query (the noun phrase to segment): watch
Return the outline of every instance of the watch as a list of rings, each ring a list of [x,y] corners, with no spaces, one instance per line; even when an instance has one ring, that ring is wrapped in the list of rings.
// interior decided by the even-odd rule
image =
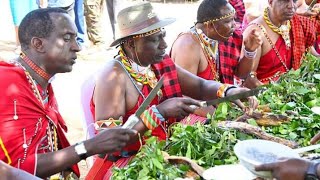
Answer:
[[[311,162],[311,163],[308,167],[307,171],[305,175],[305,180],[319,180],[319,178],[317,174],[317,169],[320,164],[320,162],[314,163],[315,162]]]
[[[87,151],[84,145],[84,142],[79,142],[81,143],[77,143],[75,146],[75,151],[80,158],[82,160],[87,158]]]

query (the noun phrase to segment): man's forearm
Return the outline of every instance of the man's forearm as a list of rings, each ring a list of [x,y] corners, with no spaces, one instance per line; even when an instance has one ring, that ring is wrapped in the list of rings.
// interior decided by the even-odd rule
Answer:
[[[77,163],[81,160],[75,151],[74,145],[69,147],[55,152],[53,152],[42,154],[38,154],[37,157],[37,168],[36,175],[42,178],[44,178],[52,175],[67,169],[71,167],[73,165]]]
[[[242,57],[240,60],[238,65],[235,71],[235,75],[240,78],[243,79],[247,77],[251,71],[253,66],[253,63],[254,59],[250,59],[246,57]]]

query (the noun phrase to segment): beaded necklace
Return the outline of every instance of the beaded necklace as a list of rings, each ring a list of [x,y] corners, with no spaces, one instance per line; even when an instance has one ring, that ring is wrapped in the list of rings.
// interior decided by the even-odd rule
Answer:
[[[204,51],[208,65],[209,65],[214,78],[213,80],[219,80],[218,65],[218,41],[212,39],[206,36],[201,29],[195,28],[194,34],[197,36],[200,41],[201,46]]]
[[[36,73],[47,81],[49,81],[49,80],[51,77],[48,73],[36,64],[22,52],[20,54],[20,58]]]
[[[289,69],[286,64],[284,60],[282,58],[278,50],[275,46],[274,44],[269,37],[265,30],[261,25],[256,23],[251,23],[257,25],[261,30],[264,34],[267,40],[271,46],[273,50],[274,50],[281,63],[285,69],[286,73],[287,71],[288,73]],[[265,81],[269,81],[272,82],[274,78],[276,78],[280,76],[285,73],[282,73],[278,71],[278,72],[273,75],[273,76],[266,78],[262,79],[258,79],[263,82]]]
[[[137,83],[141,83],[142,84],[147,85],[152,88],[154,88],[156,85],[158,81],[153,71],[149,65],[145,71],[145,73],[141,73],[137,72],[132,68],[132,64],[128,58],[125,54],[122,48],[120,46],[119,53],[121,61],[125,68],[132,78],[134,78]],[[162,93],[161,88],[157,93],[159,97],[162,97]]]
[[[53,122],[49,116],[45,116],[48,118],[49,122],[49,124],[47,128],[47,139],[49,146],[49,151],[57,151],[58,149],[58,144],[57,133],[56,128]],[[26,75],[26,77],[36,98],[41,103],[43,107],[45,106],[44,101],[47,99],[43,100],[41,95],[40,94],[39,90],[36,85],[36,82],[29,73],[24,66],[23,66],[18,62],[14,62],[14,63],[23,69]],[[23,159],[19,161],[22,163],[23,163],[26,158],[27,150],[32,141],[35,137],[36,135],[42,120],[43,119],[39,118],[37,123],[35,132],[31,138],[30,138],[28,143],[26,143],[26,140],[25,129],[23,129],[24,140],[23,147],[25,150]]]
[[[287,49],[289,49],[291,48],[290,35],[290,31],[291,27],[290,22],[291,21],[287,20],[286,25],[281,25],[280,27],[276,27],[271,21],[269,15],[269,8],[266,8],[264,11],[264,16],[263,16],[266,23],[272,30],[278,34],[284,39]]]

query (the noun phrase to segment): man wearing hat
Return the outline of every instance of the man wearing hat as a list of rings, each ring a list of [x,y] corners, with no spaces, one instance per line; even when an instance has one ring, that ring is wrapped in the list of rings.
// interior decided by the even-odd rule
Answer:
[[[143,112],[138,121],[133,128],[142,134],[148,130],[152,130],[152,135],[157,137],[161,140],[165,140],[168,138],[167,129],[171,124],[183,118],[196,110],[190,105],[199,106],[199,101],[193,99],[204,100],[211,100],[220,97],[227,96],[241,92],[247,91],[249,89],[232,86],[214,81],[208,81],[194,75],[174,64],[170,57],[165,52],[167,45],[164,39],[166,33],[163,27],[173,22],[175,19],[160,19],[154,12],[150,3],[142,3],[127,8],[120,11],[117,18],[119,27],[120,35],[111,45],[119,47],[119,52],[115,59],[108,62],[97,78],[95,88],[90,106],[93,115],[96,121],[108,119],[120,119],[121,116],[124,122],[133,117],[137,109],[155,86],[160,78],[164,77],[163,87],[158,92],[156,98],[153,99],[149,107]],[[131,145],[123,148],[121,152],[103,157],[104,158],[97,158],[87,177],[91,179],[109,179],[112,175],[112,166],[124,167],[130,160],[140,147],[138,136],[131,137]],[[257,102],[253,96],[249,98],[250,108],[256,108]],[[239,101],[234,102],[244,109],[244,105]],[[189,97],[182,97],[184,95]]]

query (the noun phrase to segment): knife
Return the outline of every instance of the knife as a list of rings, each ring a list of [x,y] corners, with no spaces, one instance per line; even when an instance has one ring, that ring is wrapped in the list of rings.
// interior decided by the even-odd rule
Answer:
[[[314,0],[309,4],[309,8],[308,6],[307,11],[312,9],[315,4],[316,4],[316,0]]]
[[[243,99],[248,97],[257,95],[261,92],[267,89],[264,87],[260,87],[244,92],[243,92],[229,96],[221,98],[215,99],[216,100],[202,101],[200,103],[200,107],[206,107],[211,105],[215,105],[224,102],[228,102],[233,101],[239,99]],[[196,106],[192,106],[193,108]]]
[[[157,93],[162,86],[163,85],[164,77],[162,76],[156,85],[151,91],[148,95],[147,97],[139,107],[135,113],[134,116],[130,116],[123,126],[121,127],[124,128],[128,128],[130,129],[135,126],[134,125],[138,123],[140,119],[139,120],[140,115],[144,112],[151,102],[155,97],[157,94]]]

